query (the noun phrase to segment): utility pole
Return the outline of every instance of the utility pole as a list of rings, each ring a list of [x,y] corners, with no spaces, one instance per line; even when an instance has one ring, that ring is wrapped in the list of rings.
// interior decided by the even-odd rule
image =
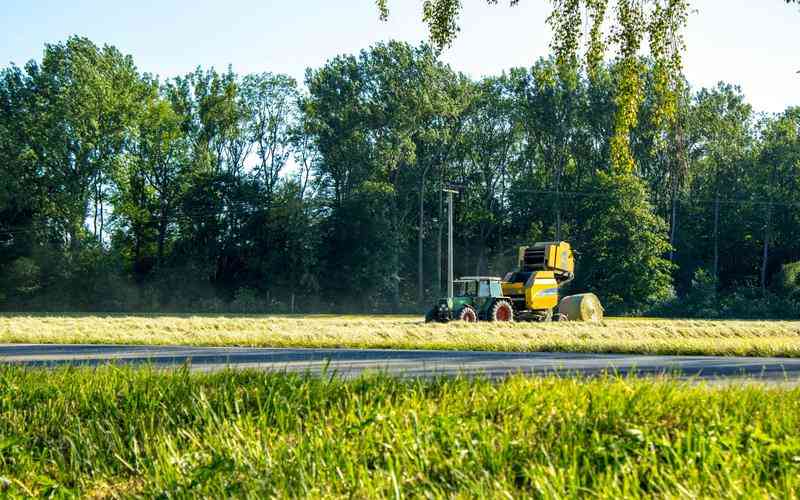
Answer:
[[[443,189],[443,192],[447,193],[448,199],[448,253],[447,264],[448,268],[447,279],[447,295],[450,300],[454,297],[454,267],[453,232],[454,194],[459,194],[459,191],[451,186],[448,187]]]

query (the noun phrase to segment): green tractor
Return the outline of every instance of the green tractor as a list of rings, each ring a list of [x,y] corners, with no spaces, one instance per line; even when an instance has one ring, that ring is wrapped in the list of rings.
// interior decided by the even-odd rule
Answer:
[[[426,322],[438,321],[443,322],[454,320],[470,322],[483,321],[514,321],[514,311],[511,299],[503,295],[500,277],[463,277],[453,282],[454,292],[452,298],[443,298],[425,315]]]

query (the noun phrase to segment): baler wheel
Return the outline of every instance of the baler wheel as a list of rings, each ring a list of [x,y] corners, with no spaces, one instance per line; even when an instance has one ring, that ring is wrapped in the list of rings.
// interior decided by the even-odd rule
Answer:
[[[540,315],[538,321],[541,322],[550,322],[552,321],[554,317],[554,313],[552,309],[550,309],[543,313],[545,314]]]

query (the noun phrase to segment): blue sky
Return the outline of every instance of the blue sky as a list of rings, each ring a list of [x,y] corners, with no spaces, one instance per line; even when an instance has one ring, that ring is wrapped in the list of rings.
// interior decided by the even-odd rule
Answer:
[[[316,67],[337,54],[355,52],[375,42],[392,38],[417,43],[427,36],[420,18],[421,0],[390,0],[392,13],[388,23],[379,22],[374,0],[197,0],[193,1],[149,0],[128,1],[88,0],[0,0],[0,66],[40,58],[44,43],[62,40],[72,34],[87,36],[99,44],[110,43],[133,56],[140,70],[167,77],[189,72],[199,65],[224,69],[230,64],[236,72],[284,72],[301,81],[306,67]],[[787,7],[782,0],[694,0],[687,36],[686,74],[694,87],[709,86],[722,79],[740,85],[757,111],[779,112],[789,105],[800,105],[800,35],[800,7]],[[544,23],[551,3],[545,0],[523,0],[517,8],[486,6],[484,0],[465,0],[461,36],[442,58],[454,68],[477,77],[496,73],[513,66],[527,66],[548,52],[549,33]]]

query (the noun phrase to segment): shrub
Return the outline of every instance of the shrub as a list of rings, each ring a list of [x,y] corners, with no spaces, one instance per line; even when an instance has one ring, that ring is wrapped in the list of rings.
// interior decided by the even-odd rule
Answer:
[[[252,288],[242,287],[237,290],[234,299],[230,305],[230,309],[238,313],[262,313],[267,311],[268,305],[265,300],[259,297],[258,291]]]
[[[39,290],[40,286],[40,269],[36,262],[32,259],[27,257],[20,257],[12,262],[6,274],[6,283],[13,294],[22,297],[29,296]]]
[[[743,286],[733,290],[718,293],[715,279],[705,269],[697,269],[692,282],[692,289],[685,295],[664,303],[649,311],[648,315],[666,317],[678,317],[712,319],[800,319],[800,301],[785,295],[780,295],[771,291],[765,293],[757,286]]]
[[[800,262],[787,263],[783,265],[780,271],[775,277],[773,281],[772,288],[774,292],[791,300],[800,301]]]

